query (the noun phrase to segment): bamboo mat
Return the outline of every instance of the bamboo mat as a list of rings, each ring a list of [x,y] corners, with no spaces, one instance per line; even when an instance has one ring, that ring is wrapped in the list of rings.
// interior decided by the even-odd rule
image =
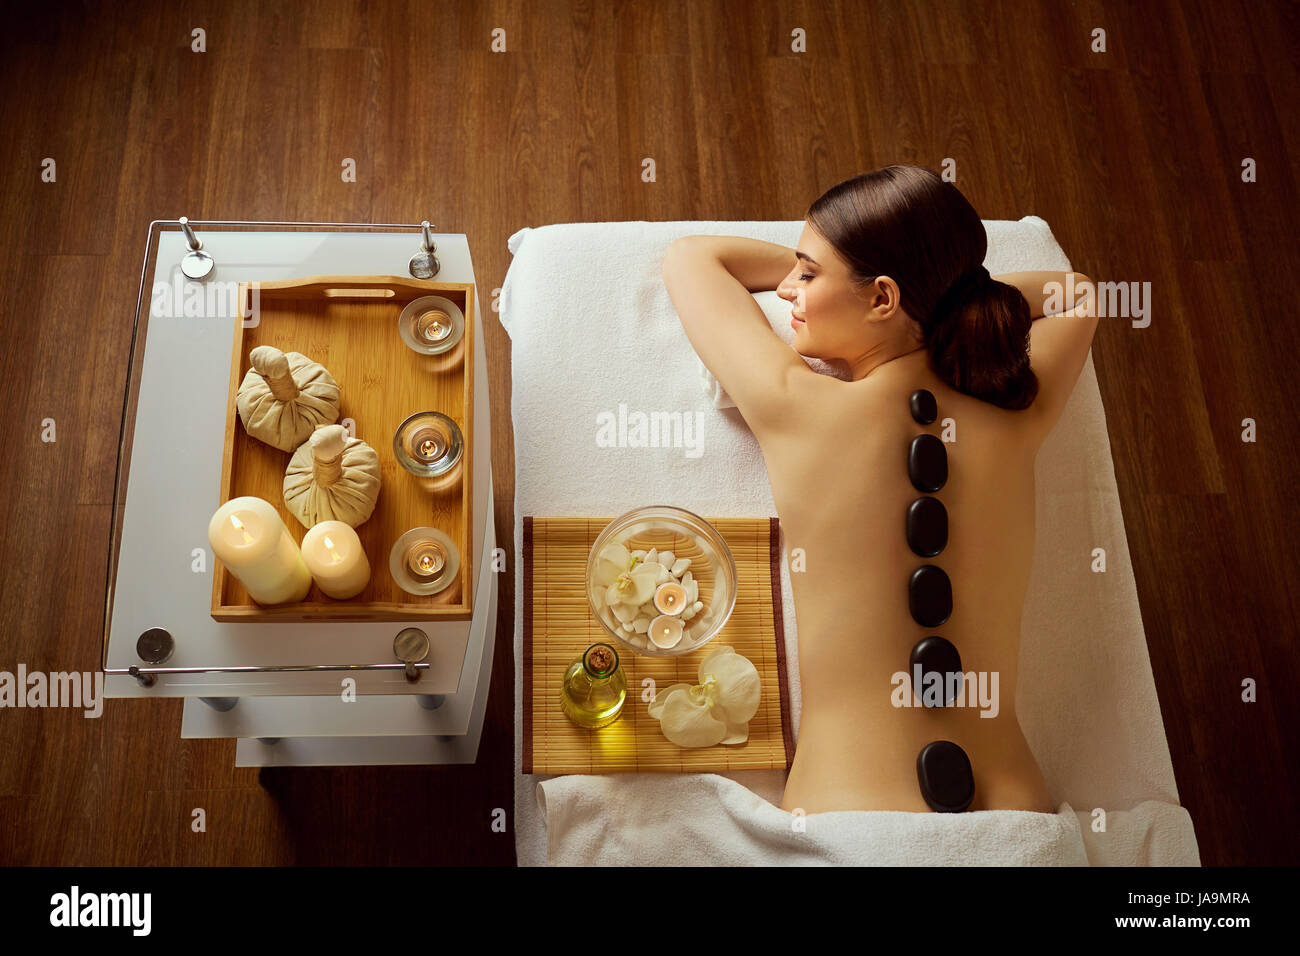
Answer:
[[[778,518],[707,518],[727,542],[737,566],[738,584],[736,607],[721,632],[699,650],[677,657],[649,657],[615,644],[628,681],[628,698],[617,721],[594,731],[572,725],[560,708],[560,687],[565,670],[592,642],[612,641],[591,612],[584,589],[586,562],[593,541],[612,518],[523,516],[523,773],[549,774],[633,772],[708,772],[791,767],[794,749],[790,717],[781,598]],[[749,739],[742,745],[684,749],[669,742],[648,712],[643,679],[652,678],[658,691],[678,682],[698,683],[698,663],[715,645],[728,644],[753,662],[762,678],[762,695],[757,713],[749,724]]]

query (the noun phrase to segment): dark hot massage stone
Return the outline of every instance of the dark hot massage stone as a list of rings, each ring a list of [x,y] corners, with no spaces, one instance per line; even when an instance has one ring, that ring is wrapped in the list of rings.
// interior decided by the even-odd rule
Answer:
[[[915,421],[921,424],[931,424],[937,419],[937,402],[934,395],[926,389],[918,389],[911,394],[909,402],[911,414]]]
[[[971,805],[974,795],[974,782],[970,761],[963,749],[955,743],[945,740],[937,740],[926,745],[919,753],[917,759],[917,775],[922,796],[929,807],[936,812],[962,812]]]
[[[943,442],[936,435],[922,434],[913,439],[910,446],[908,460],[909,476],[913,484],[919,491],[930,493],[938,492],[947,481],[948,473],[947,457]]]
[[[962,667],[959,653],[953,644],[941,636],[929,636],[918,642],[913,648],[909,658],[909,678],[914,677],[919,664],[922,681],[914,687],[915,696],[922,701],[924,706],[933,706],[925,703],[926,675],[932,672],[939,672],[942,682],[943,706],[952,706],[956,698],[957,688],[955,682],[950,688],[947,675],[951,673],[962,674]]]
[[[916,554],[925,557],[935,557],[945,548],[948,538],[948,518],[945,506],[936,498],[924,496],[918,498],[908,507],[906,515],[906,536],[909,547]]]
[[[946,573],[939,567],[927,564],[915,569],[909,580],[909,610],[914,620],[923,627],[937,627],[946,623],[952,613],[952,594],[950,581]]]

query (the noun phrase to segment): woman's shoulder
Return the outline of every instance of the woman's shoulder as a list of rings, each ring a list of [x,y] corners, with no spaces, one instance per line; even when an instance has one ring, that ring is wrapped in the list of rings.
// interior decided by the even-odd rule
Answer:
[[[942,380],[934,369],[926,352],[920,350],[880,367],[876,372],[859,381],[841,382],[831,380],[842,400],[870,412],[878,423],[897,419],[911,429],[920,429],[933,432],[948,442],[958,441],[963,433],[979,437],[982,442],[995,443],[1004,448],[1021,447],[1036,448],[1037,432],[1023,411],[1006,409],[959,391]],[[936,421],[923,426],[913,420],[911,413],[911,397],[919,390],[928,391],[935,399]],[[823,387],[823,394],[832,394],[833,389]]]
[[[814,440],[828,429],[838,435],[850,434],[860,425],[878,435],[888,432],[913,434],[920,430],[928,431],[951,443],[964,436],[977,438],[980,444],[1000,454],[1027,453],[1033,455],[1041,441],[1041,429],[1035,426],[1036,416],[1022,411],[1005,409],[956,390],[939,377],[924,350],[918,350],[884,364],[859,381],[811,370],[795,377],[789,384],[790,414],[780,428],[771,428],[773,439]],[[922,389],[934,395],[938,415],[934,423],[921,426],[910,415],[911,394]]]

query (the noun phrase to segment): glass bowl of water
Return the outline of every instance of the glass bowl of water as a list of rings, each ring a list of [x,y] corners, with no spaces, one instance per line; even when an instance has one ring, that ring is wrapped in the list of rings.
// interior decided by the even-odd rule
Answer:
[[[593,615],[617,646],[648,656],[676,656],[693,652],[711,641],[728,621],[736,603],[737,571],[731,551],[720,533],[700,515],[668,504],[636,508],[614,519],[598,535],[589,552],[585,580],[588,601]]]

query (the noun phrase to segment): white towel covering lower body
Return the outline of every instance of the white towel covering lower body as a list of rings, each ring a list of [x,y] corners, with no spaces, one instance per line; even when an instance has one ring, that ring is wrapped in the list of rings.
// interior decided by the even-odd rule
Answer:
[[[1071,399],[1036,462],[1037,541],[1024,614],[1016,707],[1028,743],[1041,767],[1058,814],[991,811],[949,815],[864,811],[809,815],[807,832],[796,835],[780,805],[786,774],[775,770],[702,774],[522,775],[522,561],[515,560],[515,830],[519,864],[681,862],[696,852],[714,862],[946,863],[955,845],[963,863],[1018,863],[1199,865],[1194,830],[1178,799],[1145,642],[1095,370],[1089,357]],[[704,515],[762,516],[776,514],[758,443],[735,408],[717,409],[702,393],[698,359],[680,327],[659,270],[670,239],[689,234],[742,235],[793,246],[803,222],[690,222],[567,223],[520,230],[508,240],[514,259],[500,293],[500,319],[512,340],[512,412],[516,450],[515,555],[521,555],[523,515],[616,515],[637,506],[667,501]],[[695,411],[703,438],[703,457],[670,447],[598,448],[595,417],[620,408]],[[990,272],[1070,268],[1044,220],[1028,217],[1019,221],[987,221]],[[798,736],[800,699],[796,623],[788,566],[783,552],[782,595],[793,731]],[[1107,551],[1107,574],[1091,574],[1085,557],[1097,546]]]
[[[550,865],[739,866],[873,865],[878,866],[938,865],[945,866],[979,865],[1084,866],[1089,864],[1076,815],[1067,803],[1056,814],[1018,811],[983,811],[955,814],[880,811],[821,812],[798,819],[734,780],[715,774],[635,774],[556,777],[538,786],[538,802],[545,814],[548,838],[547,861]]]

